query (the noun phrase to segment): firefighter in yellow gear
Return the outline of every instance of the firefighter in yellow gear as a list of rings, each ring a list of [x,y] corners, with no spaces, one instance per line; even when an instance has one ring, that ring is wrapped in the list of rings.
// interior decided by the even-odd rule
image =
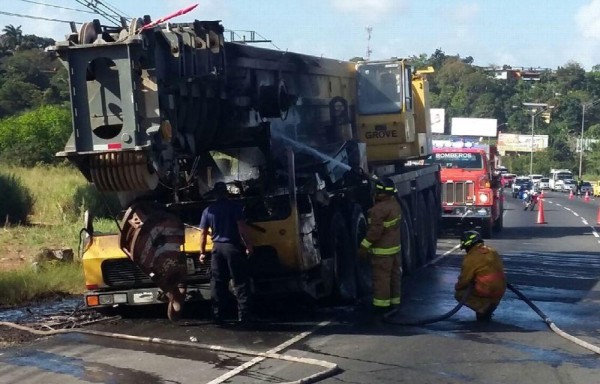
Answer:
[[[482,321],[489,321],[493,313],[499,304],[506,290],[506,281],[502,259],[496,250],[486,245],[478,231],[465,231],[461,237],[460,248],[466,251],[462,264],[461,271],[455,286],[455,297],[457,301],[461,300],[469,286],[473,282],[474,286],[472,291],[467,300],[465,305],[475,311],[477,320]]]
[[[395,196],[397,192],[393,181],[388,178],[383,178],[376,183],[375,204],[368,212],[368,227],[366,235],[360,245],[358,252],[359,256],[364,257],[369,256],[372,268],[373,290],[373,307],[376,312],[386,312],[393,306],[400,304],[400,289],[402,271],[400,258],[401,242],[400,226],[401,222],[401,208]]]

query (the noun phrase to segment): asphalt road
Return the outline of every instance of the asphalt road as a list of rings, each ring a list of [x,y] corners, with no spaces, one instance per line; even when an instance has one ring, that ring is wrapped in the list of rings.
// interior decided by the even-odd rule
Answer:
[[[450,319],[425,326],[398,326],[374,321],[363,307],[315,308],[292,298],[269,304],[259,324],[250,329],[215,326],[206,322],[206,307],[188,308],[185,321],[175,325],[150,313],[108,324],[97,325],[94,329],[139,336],[186,341],[191,344],[245,350],[231,351],[162,345],[77,334],[54,336],[15,348],[0,350],[0,382],[13,383],[253,383],[260,382],[277,383],[301,379],[327,369],[316,364],[336,363],[340,370],[323,383],[544,383],[600,383],[600,356],[553,333],[534,311],[508,291],[491,323],[477,323],[471,310],[463,308]],[[523,211],[520,202],[506,194],[505,229],[487,243],[500,251],[503,256],[509,281],[528,297],[564,331],[600,347],[600,261],[597,217],[599,201],[569,200],[567,194],[547,193],[544,202],[545,224],[536,224],[538,212]],[[439,240],[437,262],[403,279],[403,305],[394,319],[405,321],[426,319],[445,313],[454,307],[453,287],[460,268],[461,254],[455,248],[458,239],[447,238]],[[283,354],[263,358],[257,354],[268,351]],[[289,356],[305,359],[291,362]]]

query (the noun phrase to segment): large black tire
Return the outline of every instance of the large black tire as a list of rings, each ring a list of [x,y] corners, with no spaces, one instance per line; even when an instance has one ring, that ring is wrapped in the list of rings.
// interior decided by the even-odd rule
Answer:
[[[503,213],[502,210],[497,220],[494,221],[493,231],[498,232],[502,231],[503,227]]]
[[[437,204],[437,200],[433,192],[431,190],[427,195],[427,209],[429,218],[430,228],[428,242],[429,246],[428,248],[427,261],[431,261],[436,257],[437,253],[437,243],[440,227],[439,229],[441,218],[441,212]]]
[[[431,228],[429,221],[429,212],[426,205],[423,192],[417,194],[416,203],[416,212],[419,212],[415,216],[416,220],[414,229],[415,239],[415,245],[416,267],[419,267],[426,264],[430,246],[429,239]]]
[[[416,269],[416,258],[414,252],[414,234],[412,222],[412,216],[408,205],[404,200],[400,200],[400,204],[402,209],[401,230],[401,250],[402,266],[404,274],[408,274]]]
[[[338,302],[347,303],[356,301],[357,295],[357,286],[355,273],[356,267],[356,250],[355,241],[351,240],[350,234],[343,216],[340,212],[336,212],[331,216],[329,228],[329,235],[327,240],[327,257],[331,257],[333,261],[333,277],[334,281],[333,290],[333,299]]]
[[[371,266],[369,260],[366,258],[359,260],[355,252],[356,261],[356,267],[357,293],[360,298],[370,294],[372,291],[372,283]],[[358,204],[354,204],[350,216],[350,233],[351,239],[355,239],[355,250],[358,249],[362,240],[366,235],[368,225],[367,220],[361,208]]]
[[[492,237],[492,232],[493,222],[491,219],[490,221],[484,222],[482,223],[481,234],[484,239],[491,239]]]

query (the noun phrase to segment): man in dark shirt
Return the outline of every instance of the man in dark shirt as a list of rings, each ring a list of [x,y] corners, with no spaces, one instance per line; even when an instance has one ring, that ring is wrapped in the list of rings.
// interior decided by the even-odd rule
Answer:
[[[241,206],[237,202],[230,200],[226,184],[222,182],[217,182],[214,187],[213,191],[216,197],[216,201],[204,210],[201,218],[200,227],[201,232],[200,241],[200,262],[204,262],[205,258],[207,234],[210,227],[213,246],[211,260],[211,287],[213,303],[213,315],[217,323],[222,322],[223,318],[223,306],[228,290],[229,280],[233,279],[234,292],[238,303],[238,319],[240,323],[248,323],[249,305],[248,261],[247,257],[252,253],[253,249],[248,239],[247,230]]]

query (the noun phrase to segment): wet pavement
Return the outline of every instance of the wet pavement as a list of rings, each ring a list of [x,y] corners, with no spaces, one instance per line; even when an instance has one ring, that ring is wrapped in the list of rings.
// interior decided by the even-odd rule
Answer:
[[[597,383],[600,370],[600,356],[560,337],[551,331],[535,312],[511,292],[507,292],[491,323],[475,322],[473,311],[463,308],[450,319],[422,327],[397,326],[384,323],[369,315],[364,306],[347,306],[330,308],[295,305],[291,298],[283,305],[273,304],[271,313],[263,314],[262,322],[248,329],[231,326],[217,327],[207,321],[207,309],[202,306],[188,309],[185,320],[175,325],[167,321],[162,311],[145,313],[108,324],[100,323],[87,328],[134,335],[200,343],[262,352],[280,349],[283,354],[298,357],[308,357],[338,364],[340,372],[323,383]],[[44,338],[18,347],[0,350],[0,381],[26,383],[231,383],[282,382],[299,379],[323,370],[315,365],[270,359],[262,360],[253,355],[214,350],[152,344],[87,335],[71,334]],[[505,230],[487,242],[503,254],[508,280],[530,299],[564,331],[600,347],[600,257],[597,236],[593,236],[597,202],[569,201],[566,195],[549,194],[545,206],[546,224],[536,224],[536,212],[523,212],[517,200],[506,198]],[[460,269],[461,255],[455,248],[457,238],[445,238],[439,240],[438,255],[450,253],[403,280],[403,303],[395,318],[403,320],[419,320],[437,316],[454,308],[453,287]],[[16,311],[2,314],[15,317]]]

